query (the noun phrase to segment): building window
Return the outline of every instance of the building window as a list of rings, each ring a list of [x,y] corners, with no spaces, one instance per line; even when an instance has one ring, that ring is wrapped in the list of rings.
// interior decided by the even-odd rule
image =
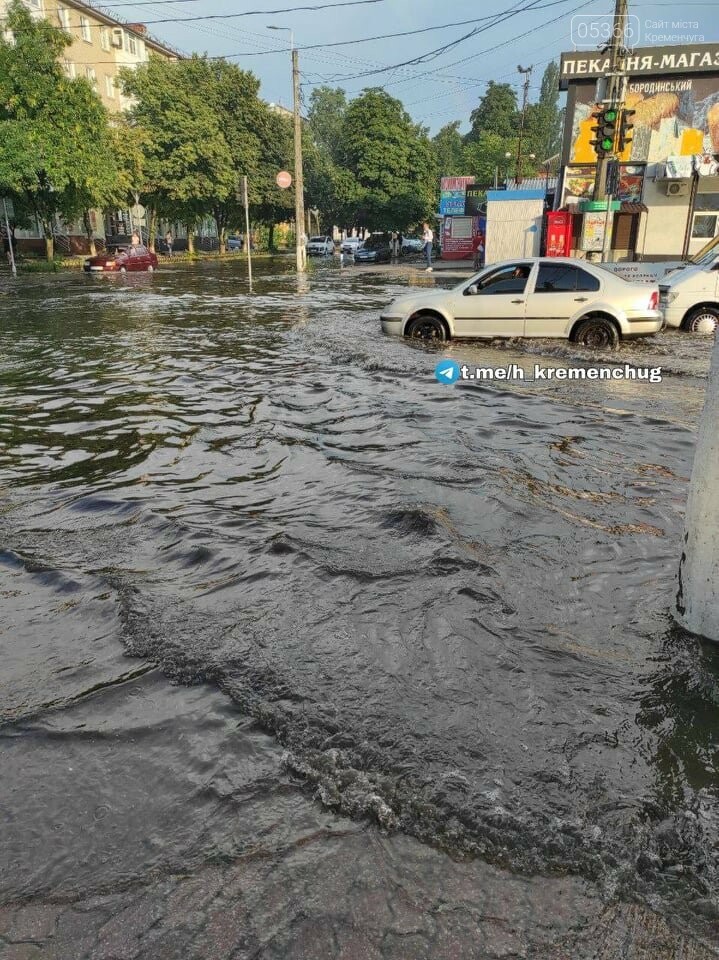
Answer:
[[[67,31],[70,27],[70,21],[69,10],[62,6],[58,6],[57,10],[57,14],[60,25],[63,30]]]
[[[90,22],[88,18],[82,15],[80,17],[80,27],[82,39],[90,44],[92,42],[91,29]]]
[[[692,239],[711,239],[716,236],[719,228],[719,193],[697,193],[695,200],[692,227]]]
[[[110,51],[110,36],[109,31],[106,27],[102,27],[100,31],[100,40],[101,48],[105,51]]]
[[[76,75],[75,64],[71,61],[65,58],[63,61],[63,68],[66,75],[69,79],[74,79]]]
[[[113,76],[105,75],[106,96],[111,99],[114,99],[115,95],[115,88]]]
[[[26,0],[26,5],[33,10],[41,12],[43,11],[43,0]]]
[[[137,44],[135,38],[128,34],[125,34],[126,51],[133,56],[137,56]]]
[[[719,215],[715,214],[698,212],[694,214],[692,230],[692,239],[711,239],[717,234],[717,223]]]
[[[97,89],[97,78],[95,68],[87,66],[86,69],[86,77],[95,92]]]

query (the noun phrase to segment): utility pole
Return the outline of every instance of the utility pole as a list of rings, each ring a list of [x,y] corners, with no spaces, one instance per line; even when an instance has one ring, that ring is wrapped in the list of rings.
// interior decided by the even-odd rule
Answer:
[[[295,208],[296,248],[296,263],[298,272],[304,272],[306,268],[306,249],[303,236],[305,223],[303,173],[302,134],[300,108],[300,82],[298,52],[293,45],[292,54],[292,62],[294,113]]]
[[[624,97],[622,66],[622,60],[626,53],[624,45],[626,30],[628,0],[615,0],[615,7],[612,36],[609,47],[609,73],[603,99],[608,103],[619,104]],[[604,156],[597,158],[593,196],[593,201],[602,201],[606,195],[607,170],[611,157]]]
[[[522,158],[522,145],[526,113],[527,108],[532,66],[525,68],[518,66],[517,68],[519,73],[524,75],[522,109],[521,114],[517,154],[516,171],[515,182],[518,187],[522,180],[521,164]]]
[[[252,291],[252,273],[251,250],[251,238],[249,216],[248,185],[247,175],[243,175],[241,185],[242,195],[242,199],[244,207],[246,232],[245,233],[246,241],[249,287],[251,293]]]
[[[713,348],[712,365],[706,392],[705,403],[700,422],[685,516],[685,528],[678,577],[678,587],[674,610],[674,619],[691,632],[719,643],[719,580],[716,575],[719,568],[719,499],[716,495],[716,487],[719,476],[719,436],[716,425],[719,414],[719,337]]]

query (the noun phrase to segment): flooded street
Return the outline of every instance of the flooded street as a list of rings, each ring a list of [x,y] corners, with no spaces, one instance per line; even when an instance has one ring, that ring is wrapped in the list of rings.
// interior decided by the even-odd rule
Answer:
[[[0,960],[326,958],[408,960],[501,957],[691,959],[719,956],[719,649],[685,634],[671,620],[686,493],[712,346],[707,338],[668,332],[599,359],[662,368],[663,382],[436,383],[434,365],[445,355],[472,366],[597,364],[597,357],[564,342],[452,343],[444,349],[382,337],[379,308],[407,288],[407,279],[325,265],[298,280],[288,260],[261,261],[251,294],[239,261],[120,279],[57,273],[0,282]],[[438,273],[417,283],[453,284]]]

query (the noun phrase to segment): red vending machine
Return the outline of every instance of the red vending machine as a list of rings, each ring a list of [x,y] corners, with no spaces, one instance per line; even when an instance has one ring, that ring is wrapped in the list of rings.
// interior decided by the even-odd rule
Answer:
[[[551,257],[570,256],[572,243],[573,214],[567,211],[551,211],[546,214],[547,221],[546,228],[545,256]]]

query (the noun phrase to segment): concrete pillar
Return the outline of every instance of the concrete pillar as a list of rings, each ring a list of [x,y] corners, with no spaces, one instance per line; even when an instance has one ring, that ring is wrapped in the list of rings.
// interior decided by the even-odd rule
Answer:
[[[701,417],[687,505],[683,546],[678,576],[678,586],[674,615],[678,622],[691,632],[719,642],[719,333],[714,344],[711,368],[703,411]]]

